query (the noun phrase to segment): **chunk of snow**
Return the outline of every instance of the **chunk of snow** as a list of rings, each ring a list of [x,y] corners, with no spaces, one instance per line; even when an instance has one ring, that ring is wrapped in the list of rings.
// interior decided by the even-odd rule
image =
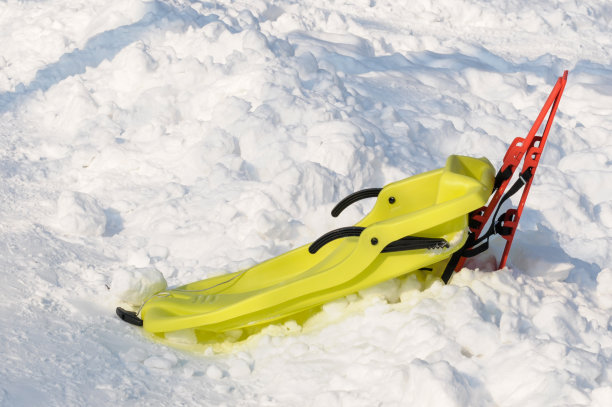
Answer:
[[[612,268],[605,268],[598,273],[597,278],[597,287],[596,291],[598,300],[602,307],[609,309],[612,308]]]
[[[59,225],[64,232],[71,234],[90,236],[101,236],[105,231],[107,220],[104,210],[93,196],[81,192],[65,191],[61,193],[57,203],[57,216]]]
[[[208,378],[217,380],[221,379],[224,375],[223,371],[217,366],[215,365],[211,365],[207,367],[206,371],[206,375]]]
[[[163,274],[156,269],[150,267],[148,268],[140,268],[122,269],[118,270],[114,273],[111,285],[111,293],[119,300],[126,303],[137,306],[141,305],[145,300],[153,295],[166,289],[167,284]]]

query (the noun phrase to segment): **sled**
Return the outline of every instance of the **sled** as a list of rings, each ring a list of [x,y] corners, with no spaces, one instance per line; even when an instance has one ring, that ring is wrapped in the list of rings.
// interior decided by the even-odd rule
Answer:
[[[441,277],[447,283],[454,272],[459,270],[464,260],[485,250],[491,235],[500,234],[507,242],[500,266],[503,267],[518,221],[567,78],[566,71],[555,86],[527,137],[514,139],[498,174],[487,159],[455,155],[449,156],[444,167],[389,184],[382,188],[368,189],[351,194],[336,205],[331,214],[336,217],[350,204],[365,198],[377,198],[373,210],[355,225],[334,230],[322,236],[311,244],[303,246],[242,271],[210,278],[158,293],[147,299],[138,312],[131,312],[117,307],[117,315],[125,321],[157,334],[187,329],[213,334],[254,327],[278,321],[390,279],[421,270]],[[497,217],[502,204],[521,189],[523,193],[518,210],[512,209]],[[526,161],[517,181],[505,192],[523,157]],[[549,119],[541,136],[535,136],[549,109]]]
[[[377,200],[371,212],[354,226],[335,230],[324,235],[316,241],[243,271],[204,280],[157,294],[148,300],[140,312],[146,331],[163,332],[192,328],[215,332],[222,332],[274,321],[443,260],[463,246],[467,238],[468,214],[486,203],[492,190],[495,172],[488,160],[459,156],[450,156],[444,168],[431,171],[392,183],[379,190],[366,190],[351,195],[337,205],[334,214],[358,199],[377,195]]]

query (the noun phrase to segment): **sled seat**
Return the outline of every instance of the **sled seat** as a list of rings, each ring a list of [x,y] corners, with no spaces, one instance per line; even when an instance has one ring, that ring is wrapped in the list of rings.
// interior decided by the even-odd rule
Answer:
[[[486,204],[493,188],[495,172],[488,159],[453,155],[447,158],[445,167],[391,183],[376,192],[377,200],[369,214],[351,228],[352,233],[339,232],[335,235],[318,240],[319,245],[305,245],[245,270],[203,280],[158,293],[147,300],[140,311],[144,329],[155,334],[191,328],[205,332],[216,333],[255,326],[279,320],[382,282],[446,260],[466,242],[468,227],[468,214]]]

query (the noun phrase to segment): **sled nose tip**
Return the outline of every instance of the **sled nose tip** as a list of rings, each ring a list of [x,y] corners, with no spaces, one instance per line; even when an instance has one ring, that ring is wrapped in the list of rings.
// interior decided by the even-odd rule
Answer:
[[[120,307],[116,307],[116,313],[119,318],[128,323],[134,325],[139,326],[143,326],[143,320],[138,317],[136,312],[132,311],[127,311]]]

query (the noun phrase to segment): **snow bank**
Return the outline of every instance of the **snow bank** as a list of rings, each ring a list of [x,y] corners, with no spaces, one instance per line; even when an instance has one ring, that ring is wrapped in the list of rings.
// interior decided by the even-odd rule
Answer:
[[[0,404],[13,405],[368,405],[607,405],[612,389],[612,344],[610,332],[612,241],[611,146],[612,119],[610,6],[606,2],[436,1],[295,2],[280,0],[195,1],[182,0],[75,2],[56,0],[39,3],[8,0],[0,13],[0,191],[0,281],[3,287],[0,382]],[[490,254],[471,263],[447,287],[437,282],[425,290],[413,275],[329,303],[303,326],[293,322],[269,326],[243,343],[226,342],[194,352],[179,351],[116,319],[113,308],[121,303],[137,305],[159,289],[245,268],[312,240],[331,229],[351,224],[369,211],[370,201],[351,206],[337,219],[328,215],[334,204],[348,194],[442,166],[449,153],[485,156],[498,166],[511,139],[526,134],[555,80],[567,68],[569,80],[521,222],[507,269],[493,272],[492,256],[499,255],[500,241],[493,242]],[[191,330],[169,336],[174,346],[193,348],[197,339]]]

